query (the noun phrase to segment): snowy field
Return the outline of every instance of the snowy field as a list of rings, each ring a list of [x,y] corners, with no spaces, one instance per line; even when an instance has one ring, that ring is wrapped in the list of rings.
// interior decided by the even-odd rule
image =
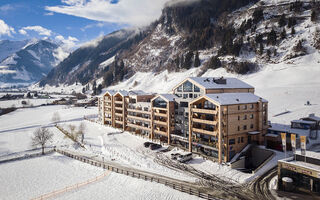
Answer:
[[[61,121],[80,120],[82,119],[84,115],[97,114],[97,108],[89,108],[85,109],[80,107],[54,106],[45,106],[43,107],[31,108],[19,109],[15,111],[5,115],[0,116],[0,155],[11,154],[9,153],[24,151],[32,148],[30,145],[31,140],[30,139],[35,129],[41,126],[49,126],[49,130],[54,133],[54,137],[53,144],[61,145],[65,142],[69,142],[68,140],[64,140],[62,135],[58,132],[56,128],[52,127],[52,123],[51,121],[52,117],[55,112],[59,113]]]
[[[57,99],[14,99],[16,100],[12,100],[0,101],[0,108],[19,107],[40,106],[39,105],[52,103],[52,102]],[[24,101],[28,104],[24,105],[22,104],[22,101]]]
[[[53,154],[47,156],[2,164],[0,166],[1,175],[0,182],[5,184],[1,184],[0,189],[0,198],[8,200],[27,199],[35,198],[48,193],[79,183],[85,182],[103,174],[105,170],[75,160],[58,154]],[[148,182],[119,174],[111,173],[101,180],[68,192],[61,194],[51,199],[196,199],[198,198],[177,191],[160,184]]]

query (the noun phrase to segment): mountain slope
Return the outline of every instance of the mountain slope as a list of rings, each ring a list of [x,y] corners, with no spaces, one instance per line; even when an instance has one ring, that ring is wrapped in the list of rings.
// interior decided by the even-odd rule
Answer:
[[[72,53],[63,61],[55,68],[49,73],[47,77],[40,82],[40,87],[46,84],[53,85],[61,83],[70,84],[77,82],[84,84],[102,74],[99,74],[104,71],[108,71],[110,63],[109,64],[106,62],[124,49],[126,49],[130,47],[132,43],[140,40],[139,38],[144,36],[141,34],[136,35],[136,30],[121,30],[106,36],[95,41],[91,44],[87,44],[81,47]]]
[[[16,84],[19,83],[30,83],[38,81],[43,77],[54,67],[57,62],[57,59],[54,55],[58,47],[56,44],[46,40],[38,40],[32,42],[28,44],[23,48],[5,59],[0,63],[0,82]]]
[[[28,42],[28,40],[20,41],[13,41],[7,40],[4,40],[0,41],[0,61],[1,61],[7,57],[18,51],[24,47]]]

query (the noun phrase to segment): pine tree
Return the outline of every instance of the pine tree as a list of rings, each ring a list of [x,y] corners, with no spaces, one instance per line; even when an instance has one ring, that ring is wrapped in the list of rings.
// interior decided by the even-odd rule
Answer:
[[[209,64],[209,68],[213,69],[217,69],[217,68],[221,67],[221,62],[218,56],[213,56],[210,60]]]
[[[262,43],[260,43],[259,52],[260,55],[262,55],[264,50],[264,47]]]
[[[194,63],[194,67],[199,67],[201,64],[199,57],[199,53],[197,52],[196,51]]]
[[[317,14],[315,10],[313,10],[311,14],[311,21],[314,22],[317,20]]]
[[[285,39],[286,37],[286,32],[285,28],[283,28],[283,32],[282,30],[280,37],[281,35],[281,39]]]
[[[295,29],[292,25],[291,31],[291,35],[294,35],[295,33]]]
[[[279,19],[278,23],[280,27],[282,27],[286,25],[286,21],[285,14],[282,14],[280,18]]]

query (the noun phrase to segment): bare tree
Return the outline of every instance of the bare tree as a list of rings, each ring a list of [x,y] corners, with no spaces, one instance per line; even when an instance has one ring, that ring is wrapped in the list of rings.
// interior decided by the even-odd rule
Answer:
[[[81,137],[81,143],[83,143],[84,139],[84,134],[86,127],[85,123],[83,122],[82,121],[78,128],[78,135],[82,136]]]
[[[33,134],[33,137],[31,138],[32,144],[32,146],[36,146],[35,147],[40,145],[42,149],[42,154],[44,154],[44,149],[46,144],[52,139],[53,135],[47,128],[42,127],[37,129],[36,129]]]
[[[58,112],[54,112],[52,118],[52,122],[56,124],[60,121],[60,116]]]

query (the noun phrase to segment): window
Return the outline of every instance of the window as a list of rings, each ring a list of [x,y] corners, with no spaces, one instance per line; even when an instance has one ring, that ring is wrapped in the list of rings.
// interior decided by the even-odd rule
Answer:
[[[240,126],[238,126],[238,131],[240,131]]]
[[[244,115],[243,119],[246,120],[247,119],[247,115]]]
[[[244,125],[243,128],[245,130],[247,130],[247,125]]]
[[[177,92],[182,92],[182,85],[181,85],[177,88]]]
[[[194,98],[197,98],[199,96],[196,94],[194,94]]]
[[[254,105],[252,103],[250,107],[252,110],[254,107]]]
[[[183,92],[192,92],[193,86],[193,84],[191,82],[187,81],[184,83],[183,84]]]
[[[241,143],[245,142],[244,141],[244,137],[241,137]]]
[[[214,109],[215,107],[215,105],[208,101],[205,101],[204,104],[204,108],[207,109]]]
[[[240,120],[240,116],[238,116],[238,122]]]
[[[238,137],[238,143],[240,143],[240,137]]]
[[[183,94],[183,99],[187,99],[188,98],[188,94]]]
[[[251,123],[250,128],[253,129],[254,127],[253,123],[252,125]]]
[[[200,88],[195,85],[194,86],[194,92],[200,92]]]
[[[247,109],[247,105],[243,105],[243,109],[246,110]]]
[[[254,117],[254,115],[252,113],[250,116],[250,119],[253,119]]]
[[[229,141],[229,145],[231,145],[235,144],[235,139],[230,139]]]
[[[240,110],[240,106],[238,106],[238,110]]]
[[[188,107],[188,102],[182,102],[181,100],[180,105],[180,107]]]
[[[193,94],[191,93],[189,93],[189,98],[193,98]]]

